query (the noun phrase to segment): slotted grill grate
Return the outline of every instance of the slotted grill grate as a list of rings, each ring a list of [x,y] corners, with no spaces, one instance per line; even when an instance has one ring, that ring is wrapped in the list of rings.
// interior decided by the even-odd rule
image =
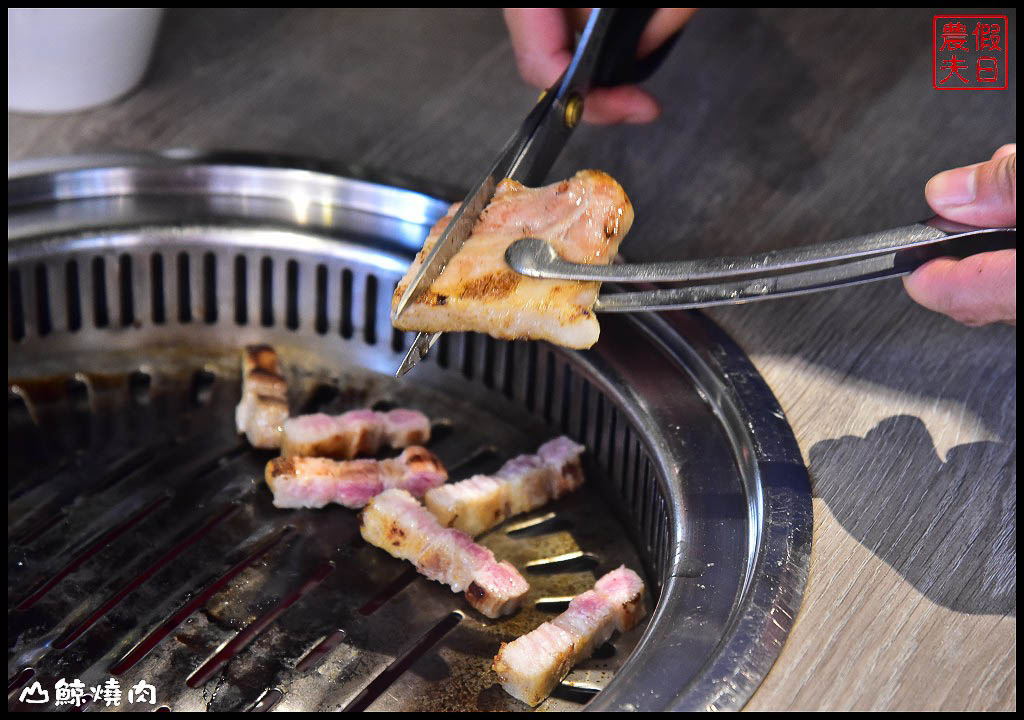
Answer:
[[[457,708],[475,706],[482,692],[492,708],[517,705],[502,692],[486,693],[494,680],[486,671],[495,646],[565,607],[549,600],[586,590],[594,575],[622,564],[643,567],[616,520],[594,495],[581,493],[534,515],[551,519],[517,533],[493,532],[483,542],[524,569],[533,589],[529,607],[512,619],[495,623],[472,614],[457,596],[361,541],[353,512],[338,507],[314,512],[273,509],[261,476],[269,454],[241,445],[231,426],[238,381],[234,355],[208,357],[197,372],[158,354],[144,357],[152,392],[133,395],[129,375],[103,377],[106,396],[98,397],[91,370],[80,374],[89,410],[76,414],[74,389],[55,380],[15,384],[16,397],[30,398],[15,414],[36,414],[38,425],[23,418],[14,435],[29,436],[39,453],[16,458],[24,467],[12,466],[9,535],[16,560],[8,580],[15,611],[9,625],[15,653],[49,686],[71,669],[90,688],[114,676],[126,687],[143,679],[159,688],[162,702],[175,709],[247,709],[267,690],[279,690],[287,707],[346,708],[381,707],[385,690],[409,682],[399,670],[410,670],[422,686],[403,694],[413,707]],[[530,449],[536,436],[482,410],[468,417],[459,403],[441,395],[402,388],[399,400],[371,376],[343,380],[305,364],[289,377],[300,407],[335,412],[356,405],[429,407],[442,429],[432,447],[459,475],[494,470],[513,453]],[[578,694],[551,702],[568,706],[607,678],[640,637],[639,630],[617,639],[604,656],[569,677]],[[317,661],[307,657],[332,636],[336,646]],[[85,424],[85,432],[67,432],[68,421]],[[484,452],[499,438],[507,440],[499,451]],[[33,400],[50,391],[48,404]]]
[[[770,625],[774,607],[794,616],[806,569],[810,518],[798,485],[807,478],[777,407],[744,360],[697,322],[688,328],[706,347],[697,352],[658,319],[606,318],[599,353],[567,353],[536,343],[509,343],[470,334],[446,334],[410,384],[390,378],[408,339],[388,322],[390,296],[406,260],[444,204],[412,193],[316,173],[236,165],[159,163],[14,180],[9,227],[9,705],[24,710],[17,694],[31,683],[78,678],[90,688],[115,676],[125,689],[143,680],[157,687],[159,703],[173,710],[388,709],[526,709],[502,691],[488,668],[498,645],[550,618],[600,574],[623,564],[645,572],[653,614],[649,625],[618,637],[570,674],[542,709],[577,709],[607,687],[589,707],[737,706],[750,694],[778,651],[757,628],[785,636],[789,623]],[[526,609],[509,619],[486,621],[450,592],[362,541],[351,510],[281,511],[273,508],[261,474],[270,455],[248,448],[233,432],[233,407],[238,398],[237,348],[253,341],[276,345],[288,369],[292,412],[331,411],[367,405],[419,407],[436,419],[432,446],[458,478],[487,470],[561,432],[588,446],[586,490],[492,531],[481,541],[522,570],[532,586]],[[761,404],[756,417],[736,392],[743,386]],[[769,543],[764,539],[770,516],[782,525]],[[774,461],[788,476],[770,483]]]

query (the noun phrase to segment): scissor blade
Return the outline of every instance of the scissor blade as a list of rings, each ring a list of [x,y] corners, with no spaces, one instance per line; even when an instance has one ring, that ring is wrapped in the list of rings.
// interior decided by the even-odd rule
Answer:
[[[419,332],[407,353],[396,373],[396,377],[401,377],[404,375],[421,360],[425,358],[429,350],[432,346],[441,336],[441,332],[431,333]]]
[[[448,225],[420,268],[401,296],[393,314],[393,320],[398,318],[410,304],[433,284],[469,236],[483,211],[494,195],[498,182],[511,175],[515,176],[516,167],[538,124],[551,104],[550,100],[541,102],[527,118],[519,132],[511,138],[486,177],[480,181],[467,197]],[[419,332],[395,375],[400,378],[425,357],[431,345],[439,338],[441,333],[429,333]]]
[[[492,174],[483,179],[467,198],[448,225],[400,299],[394,313],[395,319],[402,314],[410,302],[431,286],[471,233],[481,213],[493,197],[497,181]]]
[[[548,116],[556,97],[552,92],[540,100],[522,124],[518,132],[512,136],[487,174],[469,193],[395,306],[393,319],[397,319],[414,300],[431,286],[470,235],[481,214],[493,197],[498,183],[507,177],[528,184],[539,181],[545,174],[571,131],[564,129],[559,116],[553,124]],[[541,143],[533,145],[539,127],[546,121],[550,126]],[[534,154],[531,162],[524,162],[532,146]]]

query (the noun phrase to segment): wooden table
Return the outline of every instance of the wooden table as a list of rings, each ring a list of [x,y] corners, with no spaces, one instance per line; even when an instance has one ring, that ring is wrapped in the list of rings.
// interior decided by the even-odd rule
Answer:
[[[710,313],[746,350],[776,393],[792,423],[813,478],[815,524],[810,581],[794,631],[772,671],[749,705],[755,709],[1016,709],[1016,330],[1007,326],[969,329],[912,304],[897,281],[804,298],[715,310]],[[1009,90],[941,93],[931,86],[931,11],[702,11],[650,86],[664,102],[664,117],[652,127],[580,128],[552,174],[560,177],[585,166],[607,170],[623,184],[635,203],[637,220],[624,249],[635,260],[742,253],[817,241],[903,224],[928,215],[921,188],[940,169],[985,160],[1000,144],[1016,141],[1015,48],[1012,44]],[[464,188],[494,154],[537,95],[519,82],[500,16],[496,11],[205,10],[169,12],[154,62],[142,88],[117,104],[56,118],[9,115],[8,159],[110,149],[245,149],[315,156]],[[1016,42],[1015,12],[1010,11],[1010,43]]]

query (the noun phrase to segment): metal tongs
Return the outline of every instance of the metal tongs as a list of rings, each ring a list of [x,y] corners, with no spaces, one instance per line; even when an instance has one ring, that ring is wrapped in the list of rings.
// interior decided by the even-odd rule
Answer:
[[[483,179],[475,185],[443,232],[395,307],[392,318],[400,316],[410,304],[432,285],[469,236],[480,215],[492,198],[499,182],[507,178],[532,186],[540,185],[582,116],[584,97],[592,87],[640,82],[648,77],[662,61],[675,41],[673,37],[653,53],[641,60],[636,60],[636,51],[642,33],[655,9],[648,8],[596,8],[591,13],[569,66],[560,79],[544,93]],[[419,332],[395,375],[402,376],[426,355],[441,333]]]
[[[522,238],[509,245],[505,258],[512,270],[533,278],[630,283],[677,282],[687,286],[600,295],[593,309],[598,312],[624,312],[687,309],[787,297],[906,275],[929,260],[941,257],[962,257],[989,251],[1017,248],[1015,227],[981,228],[955,223],[936,216],[923,222],[841,240],[739,257],[724,257],[660,263],[596,265],[574,263],[563,260],[546,241],[536,238]]]

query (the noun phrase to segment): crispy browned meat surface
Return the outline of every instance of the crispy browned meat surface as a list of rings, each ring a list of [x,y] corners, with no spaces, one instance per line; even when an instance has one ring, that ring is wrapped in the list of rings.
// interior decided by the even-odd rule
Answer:
[[[576,596],[570,603],[568,609],[557,617],[509,643],[503,643],[492,665],[504,689],[518,699],[534,707],[543,701],[576,664],[587,658],[617,630],[624,631],[633,628],[644,615],[643,599],[644,585],[640,577],[629,568],[621,567],[599,578],[593,589]]]
[[[503,258],[508,245],[524,235],[545,238],[564,258],[578,263],[609,264],[633,221],[632,205],[618,182],[603,172],[587,169],[562,182],[532,189],[510,180],[503,181],[466,242],[427,292],[410,305],[394,324],[398,329],[418,331],[480,331],[502,339],[542,339],[577,349],[589,347],[597,341],[600,328],[592,310],[600,283],[534,279],[521,276],[510,269]],[[432,229],[411,268],[396,289],[393,308],[456,210],[455,206]]]
[[[382,412],[367,409],[350,411],[336,417],[320,413],[289,418],[283,425],[282,456],[295,456],[327,457],[346,460],[360,456],[375,454],[383,445],[399,448],[425,444],[430,438],[430,421],[425,415],[417,411],[406,409],[395,409],[388,412]]]
[[[477,475],[459,482],[442,485],[425,492],[424,505],[443,525],[456,528],[472,536],[479,535],[514,515],[536,509],[578,488],[584,480],[580,457],[585,448],[563,436],[543,444],[536,455],[522,455],[510,460],[493,476]]]
[[[488,617],[494,618],[514,612],[521,606],[529,589],[527,582],[510,563],[497,561],[491,551],[477,544],[466,534],[451,528],[445,528],[405,489],[389,489],[372,498],[360,514],[360,533],[365,540],[394,556],[412,562],[420,573],[433,580],[449,585],[454,592],[463,592],[470,605]]]
[[[331,503],[337,503],[350,508],[362,508],[373,497],[388,488],[401,488],[420,498],[425,492],[442,484],[447,480],[447,472],[439,459],[425,448],[413,446],[404,450],[398,457],[383,460],[365,459],[340,461],[319,457],[282,457],[269,461],[265,470],[265,479],[274,496],[274,506],[281,508],[312,507],[319,508]]]
[[[242,350],[242,398],[236,409],[236,426],[239,433],[244,433],[251,445],[260,448],[280,448],[283,422],[288,418],[287,383],[281,372],[276,352],[270,345],[249,345]]]

